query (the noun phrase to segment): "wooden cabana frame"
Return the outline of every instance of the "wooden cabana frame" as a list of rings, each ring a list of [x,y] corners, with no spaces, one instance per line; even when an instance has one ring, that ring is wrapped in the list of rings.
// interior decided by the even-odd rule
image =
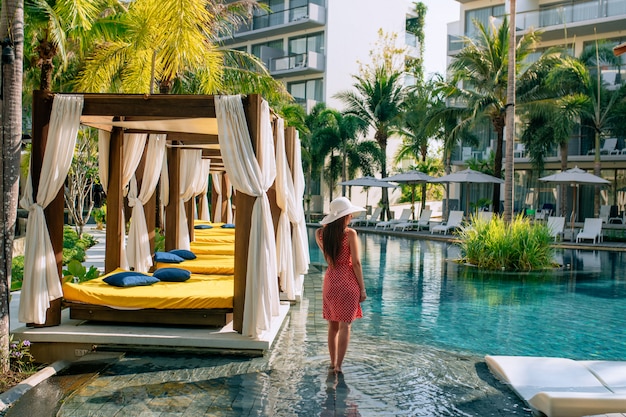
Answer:
[[[109,170],[109,183],[107,197],[107,219],[105,265],[105,272],[109,272],[120,266],[124,229],[122,218],[124,203],[122,185],[123,133],[166,133],[170,143],[203,147],[211,158],[212,170],[223,165],[219,153],[214,97],[194,95],[136,95],[114,94],[83,94],[84,100],[81,123],[111,131]],[[233,318],[233,329],[239,333],[242,329],[246,284],[248,244],[252,210],[256,198],[240,192],[235,194],[236,213]],[[46,143],[53,98],[56,93],[36,91],[34,95],[33,112],[33,155],[32,162],[33,178],[38,179]],[[168,166],[170,174],[170,203],[166,208],[166,250],[176,246],[179,231],[177,222],[179,205],[174,203],[179,195],[178,169],[180,162],[179,147],[168,147]],[[61,280],[63,233],[63,190],[60,190],[56,198],[45,210],[46,220],[57,261],[58,271]],[[261,125],[260,114],[262,98],[258,95],[249,95],[242,100],[253,149],[257,150],[260,137]],[[60,325],[61,301],[55,299],[47,313],[45,326]],[[36,179],[32,185],[36,196],[38,184]],[[155,311],[149,311],[149,315],[154,323]],[[154,207],[154,202],[148,202],[145,207]],[[173,313],[180,315],[180,310]]]

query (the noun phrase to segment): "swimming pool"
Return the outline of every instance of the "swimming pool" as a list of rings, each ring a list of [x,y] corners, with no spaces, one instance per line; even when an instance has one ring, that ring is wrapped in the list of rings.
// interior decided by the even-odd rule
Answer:
[[[488,273],[449,261],[459,257],[459,249],[454,244],[402,238],[375,234],[360,233],[364,276],[368,292],[368,300],[362,304],[364,316],[353,328],[353,334],[373,336],[382,341],[402,341],[470,354],[553,356],[584,359],[626,360],[626,344],[623,339],[626,326],[626,273],[625,254],[621,252],[560,250],[555,253],[556,260],[567,267],[550,273]],[[312,261],[324,263],[313,240],[311,246]]]

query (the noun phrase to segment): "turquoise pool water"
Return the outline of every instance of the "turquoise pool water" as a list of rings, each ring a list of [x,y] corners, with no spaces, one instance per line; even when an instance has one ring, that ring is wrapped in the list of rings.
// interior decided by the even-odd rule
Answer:
[[[555,260],[567,267],[550,273],[536,274],[520,273],[489,274],[449,261],[459,257],[458,248],[452,244],[361,233],[363,269],[369,298],[363,305],[364,318],[353,327],[354,334],[374,336],[380,340],[409,342],[450,350],[475,354],[555,356],[582,359],[626,360],[626,273],[625,254],[620,252],[557,250]],[[312,261],[324,263],[313,241],[311,247]]]

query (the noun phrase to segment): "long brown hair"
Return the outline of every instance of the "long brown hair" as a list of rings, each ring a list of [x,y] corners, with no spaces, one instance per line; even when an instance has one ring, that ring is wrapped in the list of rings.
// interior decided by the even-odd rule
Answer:
[[[322,240],[324,251],[324,256],[327,262],[330,266],[334,266],[336,262],[340,252],[342,244],[345,227],[345,216],[338,219],[333,222],[326,225],[322,230]]]

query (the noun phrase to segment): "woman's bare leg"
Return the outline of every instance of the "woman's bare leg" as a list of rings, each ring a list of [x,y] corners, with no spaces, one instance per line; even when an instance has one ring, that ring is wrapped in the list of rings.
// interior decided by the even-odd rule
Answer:
[[[330,356],[330,368],[335,369],[336,367],[337,350],[338,346],[338,340],[339,322],[333,321],[329,321],[328,334],[328,348]]]
[[[337,345],[335,367],[335,372],[342,372],[342,363],[346,353],[350,339],[351,323],[339,322],[339,328],[337,336]]]

